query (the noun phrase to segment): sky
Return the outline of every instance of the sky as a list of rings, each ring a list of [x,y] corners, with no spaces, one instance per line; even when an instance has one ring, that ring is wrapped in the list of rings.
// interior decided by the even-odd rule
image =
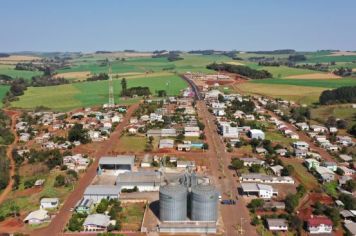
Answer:
[[[74,51],[91,52],[99,50],[120,50],[131,49],[143,51],[158,50],[189,50],[206,49],[251,51],[256,50],[292,49],[307,51],[325,49],[356,50],[356,0],[194,0],[62,0],[58,1],[42,0],[29,1],[25,0],[1,0],[0,7],[0,52],[31,51]]]

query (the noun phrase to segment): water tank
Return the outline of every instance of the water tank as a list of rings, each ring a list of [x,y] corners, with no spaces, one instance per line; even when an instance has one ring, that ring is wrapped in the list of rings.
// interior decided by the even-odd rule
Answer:
[[[180,184],[176,183],[173,183],[160,187],[159,195],[160,221],[185,221],[187,218],[187,188]]]
[[[217,219],[218,196],[218,193],[213,185],[205,184],[200,184],[192,187],[190,199],[191,215],[191,220],[196,221],[216,221]]]

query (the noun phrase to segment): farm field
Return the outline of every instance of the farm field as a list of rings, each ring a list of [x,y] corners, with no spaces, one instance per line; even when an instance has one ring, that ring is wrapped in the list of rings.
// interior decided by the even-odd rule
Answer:
[[[14,66],[8,65],[1,65],[0,63],[0,74],[7,75],[14,78],[22,78],[30,80],[33,76],[41,75],[42,73],[43,72],[37,71],[32,71],[16,70],[15,71]]]
[[[284,99],[296,102],[303,104],[311,104],[319,100],[319,96],[321,92],[328,88],[317,87],[299,86],[279,84],[257,83],[248,82],[240,84],[234,86],[235,91],[240,92],[244,94],[248,94],[253,95],[253,94],[271,97]]]
[[[151,72],[170,71],[175,71],[179,73],[184,73],[188,71],[194,72],[215,73],[211,70],[206,69],[206,65],[215,62],[231,61],[231,58],[221,55],[208,55],[206,56],[194,54],[188,54],[186,53],[181,55],[185,60],[181,60],[170,62],[165,58],[137,57],[130,57],[125,59],[125,61],[118,60],[112,61],[112,71],[114,74],[137,73]],[[57,70],[58,73],[74,72],[89,71],[94,74],[102,73],[106,73],[108,70],[107,66],[103,66],[100,61],[95,61],[99,59],[95,55],[90,61],[84,60],[80,58],[73,60],[72,63],[73,65],[69,68]]]
[[[44,87],[30,87],[19,100],[12,103],[12,107],[31,109],[40,106],[47,107],[56,110],[65,111],[80,107],[100,105],[107,103],[108,97],[108,81],[96,81],[94,82],[89,82],[75,83],[56,86]],[[143,86],[148,86],[153,94],[158,90],[166,90],[169,95],[178,95],[182,89],[186,88],[186,82],[176,75],[168,75],[164,76],[160,76],[147,78],[143,77],[132,78],[127,80],[128,87]],[[136,101],[137,99],[122,100],[119,96],[121,89],[120,80],[113,80],[115,101],[120,104],[125,104]]]
[[[346,86],[355,86],[356,84],[356,79],[354,78],[344,78],[340,79],[289,79],[275,79],[255,80],[250,82],[252,83],[259,84],[280,85],[291,85],[300,86],[313,87],[332,88],[336,88]]]

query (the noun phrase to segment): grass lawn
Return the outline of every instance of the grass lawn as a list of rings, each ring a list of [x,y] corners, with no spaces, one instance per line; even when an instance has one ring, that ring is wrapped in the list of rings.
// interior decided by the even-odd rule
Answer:
[[[22,78],[30,80],[33,76],[40,75],[42,75],[42,72],[38,71],[34,71],[16,70],[15,71],[14,66],[6,65],[0,65],[0,74],[8,75],[9,76],[15,78]]]
[[[276,84],[260,83],[246,82],[248,83],[243,83],[236,86],[235,89],[239,92],[246,94],[254,94],[271,97],[285,99],[297,102],[303,104],[311,104],[318,101],[321,92],[327,89],[327,88],[300,86]],[[284,81],[283,79],[278,81]]]
[[[56,110],[64,111],[82,107],[100,105],[108,102],[108,81],[96,81],[94,82],[85,82],[61,85],[60,86],[42,87],[30,87],[19,100],[12,103],[12,107],[31,109],[40,106],[44,106]],[[157,90],[166,90],[169,95],[178,95],[182,89],[186,88],[187,86],[186,82],[176,75],[172,74],[153,77],[138,77],[126,80],[128,87],[143,86],[148,86],[150,89],[152,94],[155,94]],[[113,80],[115,99],[116,103],[123,104],[132,103],[138,100],[136,99],[122,100],[119,96],[121,89],[120,80]]]
[[[315,190],[319,188],[319,184],[316,179],[312,174],[307,171],[306,167],[305,167],[297,160],[289,158],[283,158],[282,161],[285,165],[292,165],[294,168],[294,174],[295,178],[309,190]]]
[[[271,140],[273,142],[282,143],[280,144],[288,145],[293,142],[293,140],[284,136],[284,135],[278,132],[274,131],[267,131],[266,134],[266,139]]]
[[[317,121],[321,123],[325,123],[325,122],[329,116],[333,116],[336,118],[344,119],[348,122],[348,126],[350,127],[354,124],[356,124],[356,121],[355,112],[353,108],[352,109],[350,104],[340,104],[336,105],[327,105],[318,107],[311,110],[311,115],[312,119]]]
[[[145,209],[145,203],[141,202],[143,203],[124,203],[122,204],[123,210],[121,214],[120,212],[120,218],[122,225],[122,230],[125,231],[135,231],[140,230],[143,217]]]
[[[337,197],[338,193],[337,186],[338,188],[338,183],[335,181],[327,183],[325,183],[323,184],[323,188],[325,192],[329,195],[333,197]]]
[[[146,142],[146,137],[138,136],[129,136],[125,135],[121,137],[120,138],[120,147],[118,151],[133,152],[143,152],[145,148]]]

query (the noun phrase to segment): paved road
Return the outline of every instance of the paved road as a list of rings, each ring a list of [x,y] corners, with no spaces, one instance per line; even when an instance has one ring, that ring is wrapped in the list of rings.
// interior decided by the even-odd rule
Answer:
[[[31,235],[42,236],[63,235],[63,231],[65,228],[66,224],[69,220],[71,215],[70,209],[74,207],[79,200],[81,199],[86,188],[92,181],[96,175],[96,172],[98,165],[99,160],[101,156],[108,154],[113,147],[117,142],[123,130],[128,123],[134,111],[138,108],[139,104],[135,104],[130,106],[122,122],[117,126],[115,131],[111,135],[109,140],[105,141],[100,147],[94,154],[95,160],[78,182],[75,188],[64,203],[64,205],[60,208],[59,212],[56,216],[51,222],[48,227],[31,232]]]
[[[12,178],[15,174],[15,161],[14,161],[12,152],[18,141],[18,138],[16,130],[16,121],[20,114],[19,112],[6,110],[5,113],[10,117],[11,121],[11,130],[14,135],[14,140],[12,144],[8,146],[6,154],[10,162],[10,169],[9,178],[10,176],[9,182],[7,186],[2,192],[0,196],[0,204],[1,204],[6,200],[7,196],[11,193],[14,182],[14,179]]]
[[[205,132],[209,146],[208,155],[210,162],[210,166],[215,182],[221,193],[223,199],[236,198],[238,184],[234,176],[232,171],[228,169],[230,163],[230,159],[225,150],[225,145],[217,132],[217,128],[215,124],[215,118],[209,111],[204,101],[197,101],[198,115],[202,118],[205,125]],[[221,210],[223,222],[224,235],[242,235],[239,230],[241,227],[241,221],[244,231],[243,235],[254,236],[252,235],[257,235],[256,230],[250,223],[251,219],[243,197],[239,197],[236,205],[221,205]]]

